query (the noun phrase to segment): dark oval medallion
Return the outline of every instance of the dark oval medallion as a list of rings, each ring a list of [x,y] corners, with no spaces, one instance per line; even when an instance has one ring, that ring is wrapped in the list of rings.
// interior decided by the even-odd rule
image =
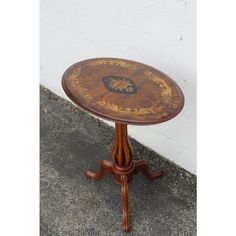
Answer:
[[[137,91],[137,86],[129,79],[125,77],[117,76],[105,76],[107,77],[103,77],[103,82],[105,87],[110,91],[115,93],[132,94],[136,93]]]

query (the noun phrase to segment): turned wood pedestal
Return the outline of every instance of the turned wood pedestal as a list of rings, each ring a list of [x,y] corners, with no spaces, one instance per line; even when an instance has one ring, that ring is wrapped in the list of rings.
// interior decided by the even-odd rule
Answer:
[[[123,212],[123,217],[124,231],[129,233],[130,229],[129,217],[128,202],[128,183],[133,179],[133,174],[137,174],[138,172],[142,172],[145,177],[149,179],[153,179],[158,177],[162,175],[164,171],[160,170],[153,172],[149,172],[148,162],[144,159],[135,161],[133,158],[133,149],[128,139],[127,132],[127,125],[123,124],[115,123],[115,140],[112,151],[112,162],[104,160],[100,160],[100,170],[97,172],[86,171],[85,174],[88,177],[92,179],[98,180],[102,179],[104,175],[109,173],[114,175],[114,179],[116,183],[121,185],[122,204]]]
[[[147,179],[155,179],[163,174],[163,170],[158,170],[150,173],[148,163],[145,159],[137,160],[133,160],[134,155],[132,146],[128,140],[127,129],[127,125],[146,125],[157,124],[168,120],[174,117],[182,110],[184,103],[184,97],[179,87],[173,80],[163,73],[156,69],[140,63],[124,59],[106,58],[95,58],[82,61],[73,65],[67,69],[62,78],[62,85],[65,92],[72,101],[84,110],[89,112],[95,116],[115,122],[115,140],[112,150],[112,161],[100,160],[100,169],[96,172],[86,171],[85,175],[90,178],[95,180],[99,180],[103,178],[105,174],[113,174],[115,182],[121,186],[124,231],[127,233],[131,230],[129,219],[128,196],[128,183],[133,179],[133,175],[141,172]]]

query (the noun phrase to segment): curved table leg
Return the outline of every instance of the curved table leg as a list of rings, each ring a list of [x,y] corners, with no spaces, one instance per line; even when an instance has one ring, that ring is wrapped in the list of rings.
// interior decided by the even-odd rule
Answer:
[[[162,174],[163,176],[163,170],[159,170],[152,172],[149,171],[148,161],[144,159],[136,161],[135,162],[135,168],[134,173],[137,174],[140,170],[144,176],[149,179],[154,179],[161,176]]]
[[[108,173],[112,173],[113,172],[112,169],[112,163],[108,161],[104,160],[101,160],[100,163],[100,168],[99,172],[96,172],[86,171],[85,174],[87,177],[95,180],[99,180],[103,178],[104,175]]]
[[[124,230],[127,234],[130,230],[129,213],[128,206],[128,186],[127,175],[121,175],[121,184],[122,200],[123,216],[123,220]]]

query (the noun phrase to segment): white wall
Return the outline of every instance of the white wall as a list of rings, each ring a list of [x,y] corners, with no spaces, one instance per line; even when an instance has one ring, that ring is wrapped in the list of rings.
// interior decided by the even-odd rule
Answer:
[[[96,1],[92,0],[41,0],[41,84],[63,97],[67,98],[61,87],[61,76],[68,66],[81,60],[96,57],[119,57],[139,61],[157,68],[167,74],[175,80],[183,90],[185,97],[185,106],[180,115],[169,121],[158,125],[141,127],[129,126],[129,134],[145,145],[193,173],[196,173],[196,99],[195,24],[195,1],[187,0],[121,0],[117,1],[105,0]]]

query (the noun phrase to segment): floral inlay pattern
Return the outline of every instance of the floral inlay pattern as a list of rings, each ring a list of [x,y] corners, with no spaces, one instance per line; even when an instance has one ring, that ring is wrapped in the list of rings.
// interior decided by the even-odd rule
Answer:
[[[103,78],[103,81],[104,85],[109,91],[117,93],[132,94],[136,93],[137,92],[137,88],[135,84],[129,79],[124,77],[118,76],[107,76]]]
[[[146,123],[159,123],[172,118],[180,112],[184,104],[184,97],[178,85],[165,74],[153,68],[140,63],[120,59],[106,58],[86,60],[76,64],[67,71],[64,76],[64,86],[76,103],[84,109],[88,110],[97,115],[102,114],[103,118],[118,120],[120,119],[125,120],[133,124]]]

